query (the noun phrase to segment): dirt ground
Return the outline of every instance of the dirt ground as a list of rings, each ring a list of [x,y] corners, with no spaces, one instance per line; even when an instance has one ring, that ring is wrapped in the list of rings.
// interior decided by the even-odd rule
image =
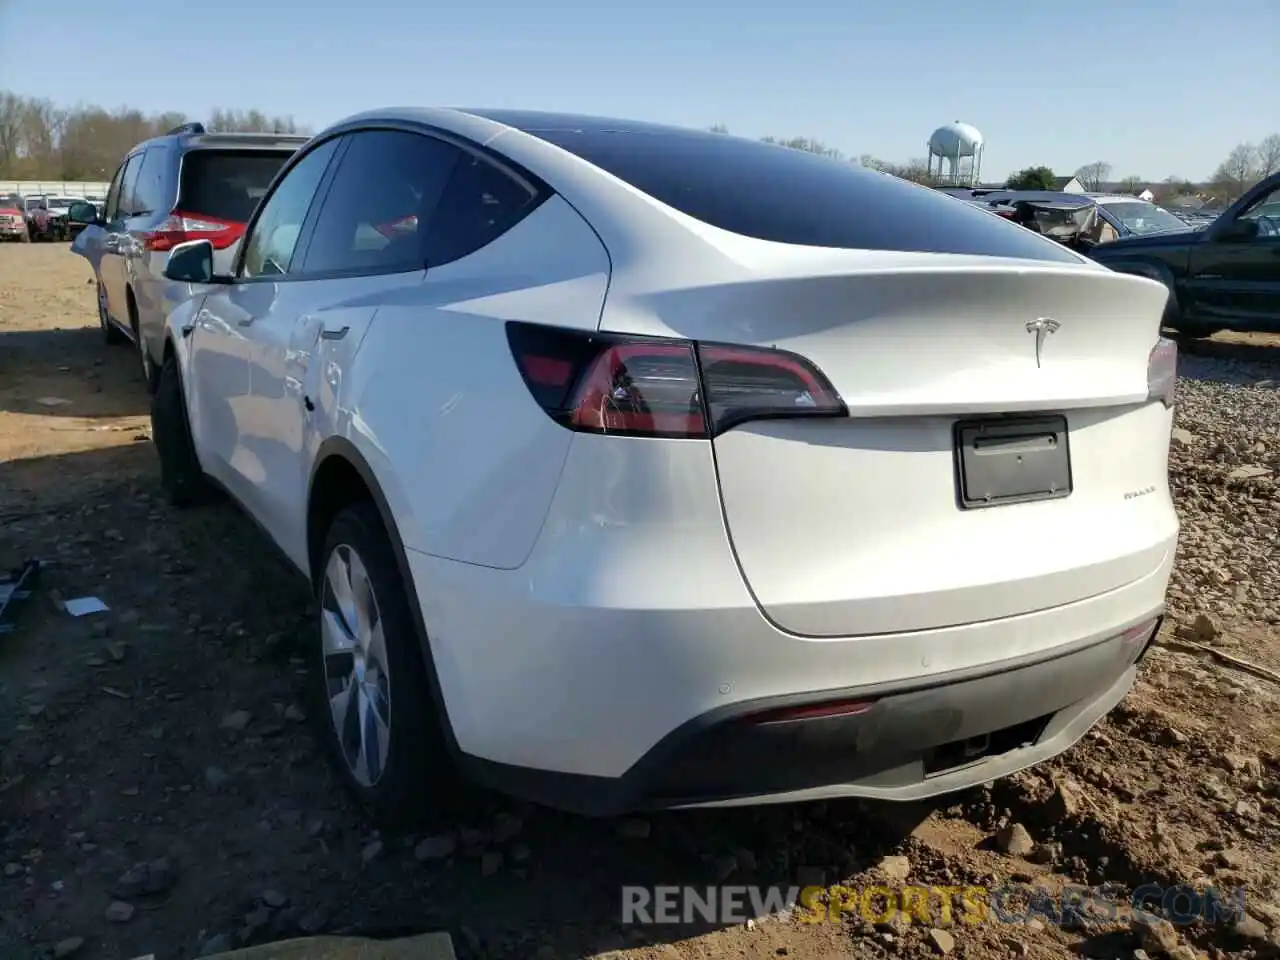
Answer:
[[[159,960],[310,931],[394,935],[444,928],[462,958],[566,958],[610,954],[630,958],[826,958],[856,956],[1059,957],[1280,956],[1280,684],[1172,638],[1192,617],[1182,611],[1124,704],[1067,755],[1030,772],[928,806],[833,803],[719,812],[682,812],[620,822],[584,820],[492,798],[444,838],[377,836],[359,819],[328,772],[299,709],[299,645],[311,634],[308,593],[231,505],[178,513],[161,498],[136,352],[101,342],[88,266],[61,245],[0,246],[0,570],[34,556],[48,563],[14,630],[0,639],[0,959],[71,955],[92,960],[153,954]],[[1125,910],[1015,924],[960,911],[947,922],[935,897],[926,921],[873,923],[853,908],[837,923],[808,923],[803,908],[727,927],[622,924],[621,886],[685,884],[900,886],[904,874],[911,885],[1016,889],[1010,909],[1036,889],[1051,896],[1074,883],[1127,902],[1144,883],[1244,893],[1243,917],[1133,932]],[[1280,626],[1219,620],[1212,648],[1280,672]],[[73,619],[57,604],[87,594],[105,600],[110,612]],[[123,876],[138,862],[154,863],[149,873]]]

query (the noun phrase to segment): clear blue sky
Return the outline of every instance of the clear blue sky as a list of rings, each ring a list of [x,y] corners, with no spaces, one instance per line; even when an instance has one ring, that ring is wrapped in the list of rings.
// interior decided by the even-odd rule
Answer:
[[[69,0],[0,0],[0,87],[57,101],[136,106],[151,113],[173,108],[203,119],[215,105],[291,115],[315,128],[369,107],[406,104],[522,107],[584,112],[701,126],[721,122],[740,135],[813,136],[853,156],[867,152],[894,162],[924,155],[927,136],[936,126],[959,118],[976,126],[987,138],[984,180],[1041,162],[1065,174],[1094,159],[1110,161],[1114,176],[1206,178],[1234,145],[1280,131],[1280,0],[780,0],[732,3],[709,0],[598,0],[594,3],[370,0],[336,6],[320,0],[124,0],[120,4]]]

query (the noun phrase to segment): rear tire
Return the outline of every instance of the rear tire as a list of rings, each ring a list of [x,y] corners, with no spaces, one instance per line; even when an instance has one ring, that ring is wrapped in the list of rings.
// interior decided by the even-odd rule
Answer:
[[[315,589],[321,616],[310,661],[309,710],[340,779],[368,816],[379,826],[395,829],[418,825],[454,810],[464,795],[440,731],[434,701],[429,688],[410,602],[378,511],[371,502],[362,501],[340,511],[331,524],[318,560]]]
[[[216,498],[216,490],[201,469],[192,438],[177,358],[171,353],[162,365],[151,408],[152,436],[160,462],[161,483],[171,503],[175,506],[184,507],[202,504]]]

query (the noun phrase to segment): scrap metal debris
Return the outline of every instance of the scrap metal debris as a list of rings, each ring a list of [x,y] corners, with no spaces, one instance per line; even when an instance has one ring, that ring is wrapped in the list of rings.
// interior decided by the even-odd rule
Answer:
[[[106,612],[109,608],[100,598],[90,596],[65,600],[63,604],[65,611],[72,616],[77,617],[99,612]]]
[[[21,566],[12,570],[4,579],[0,579],[0,634],[11,632],[15,626],[14,619],[16,615],[16,601],[27,600],[38,579],[41,568],[41,561],[32,559],[27,561]]]

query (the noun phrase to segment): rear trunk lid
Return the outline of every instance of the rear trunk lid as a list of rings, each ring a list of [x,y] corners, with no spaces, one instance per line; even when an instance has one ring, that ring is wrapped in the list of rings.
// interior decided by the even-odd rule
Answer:
[[[781,628],[805,636],[838,636],[913,631],[995,619],[1069,603],[1122,587],[1159,569],[1177,531],[1166,482],[1170,411],[1147,398],[1147,358],[1156,341],[1166,293],[1159,285],[1090,266],[930,255],[797,252],[781,256],[760,279],[677,292],[661,315],[680,317],[680,336],[783,348],[808,357],[826,374],[849,407],[849,418],[780,420],[742,424],[713,440],[727,528],[744,576],[763,611]]]

